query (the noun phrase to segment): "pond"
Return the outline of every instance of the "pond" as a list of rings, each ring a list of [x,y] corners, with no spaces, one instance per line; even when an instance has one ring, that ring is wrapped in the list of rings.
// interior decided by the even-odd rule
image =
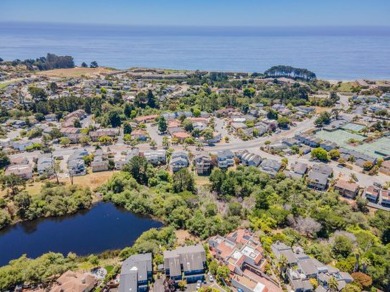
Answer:
[[[92,209],[80,212],[74,215],[68,216],[41,219],[20,223],[0,231],[0,266],[7,264],[11,260],[17,258],[26,253],[28,257],[34,258],[50,251],[55,252],[59,252],[66,255],[70,252],[74,252],[78,255],[85,255],[102,252],[106,250],[119,249],[129,246],[145,231],[163,226],[163,224],[150,218],[135,215],[130,212],[116,206],[111,203],[98,203]]]

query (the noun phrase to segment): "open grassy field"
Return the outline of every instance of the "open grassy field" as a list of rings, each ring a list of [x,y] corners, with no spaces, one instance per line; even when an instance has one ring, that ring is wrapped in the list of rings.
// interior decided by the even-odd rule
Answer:
[[[352,88],[354,87],[358,87],[359,85],[358,83],[354,82],[343,82],[339,85],[341,86],[334,86],[335,89],[339,92],[352,92]]]
[[[84,176],[78,176],[73,178],[73,183],[76,185],[85,186],[83,187],[88,187],[93,191],[100,186],[108,181],[117,171],[108,171],[104,172],[90,173]],[[61,178],[60,181],[65,183],[70,184],[70,178]]]
[[[109,171],[105,172],[92,173],[82,176],[74,177],[73,182],[76,185],[85,186],[83,187],[88,187],[93,191],[103,184],[107,182],[113,175],[117,171]],[[30,195],[34,196],[40,193],[41,189],[45,182],[35,182],[31,183],[26,183],[26,190]],[[70,178],[60,178],[60,182],[63,182],[70,185]],[[6,196],[6,190],[0,190],[0,197]],[[55,178],[50,181],[55,182]]]
[[[94,68],[89,68],[75,67],[77,68],[63,69],[57,69],[39,72],[38,71],[37,75],[51,77],[60,77],[64,78],[69,77],[79,77],[83,75],[86,76],[95,76],[99,74],[113,72],[113,70],[111,69],[106,68],[102,67]]]
[[[176,230],[175,233],[177,240],[176,244],[180,246],[186,244],[186,240],[187,241],[199,242],[200,240],[199,238],[195,236],[190,234],[187,230],[179,229],[181,230]]]
[[[207,176],[200,176],[196,174],[194,176],[195,185],[198,186],[202,186],[210,184],[209,177]]]

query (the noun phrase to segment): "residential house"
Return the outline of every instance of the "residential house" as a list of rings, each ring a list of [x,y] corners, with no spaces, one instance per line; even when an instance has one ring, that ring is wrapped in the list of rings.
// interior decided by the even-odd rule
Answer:
[[[189,166],[189,160],[188,153],[183,151],[180,151],[172,153],[170,164],[170,166],[173,172],[179,171],[180,169],[185,168]]]
[[[243,165],[250,166],[258,167],[262,161],[262,159],[259,155],[252,153],[248,152],[250,151],[245,150],[238,157]]]
[[[263,249],[260,243],[254,234],[250,231],[246,229],[239,229],[223,237],[218,235],[210,238],[208,242],[212,255],[223,262],[225,264],[235,273],[242,274],[244,269],[245,264],[254,269],[263,270],[262,265],[265,261],[263,254]]]
[[[309,187],[318,190],[323,191],[327,188],[328,184],[328,179],[333,173],[333,171],[331,167],[321,164],[315,164],[317,165],[313,165],[312,169],[308,172],[307,181]]]
[[[124,157],[120,157],[120,159],[115,161],[115,169],[120,170],[122,170],[124,166],[128,164],[133,157],[138,156],[139,156],[139,149],[137,148],[133,148],[133,149],[125,154]]]
[[[366,154],[353,150],[344,148],[340,148],[339,150],[340,154],[340,157],[346,160],[351,160],[349,159],[353,158],[355,164],[361,167],[363,167],[365,162],[371,162],[374,166],[376,163],[377,159]]]
[[[152,151],[147,151],[143,152],[143,155],[149,163],[154,164],[152,165],[166,164],[166,150],[150,150]]]
[[[87,115],[85,111],[81,109],[74,111],[70,113],[64,117],[64,120],[67,120],[72,118],[76,118],[80,120],[81,120],[87,117]]]
[[[388,190],[386,190],[382,189],[381,192],[381,205],[385,207],[390,208],[390,191]]]
[[[91,138],[92,141],[99,141],[100,138],[104,136],[108,136],[109,137],[114,138],[119,135],[120,131],[119,129],[115,128],[102,128],[104,129],[99,129],[95,131],[90,132],[89,134]]]
[[[231,126],[230,124],[232,130],[234,130],[236,132],[240,131],[238,130],[243,130],[247,128],[247,125],[245,123],[239,122],[233,122],[232,124],[231,122]]]
[[[390,162],[388,159],[387,161],[383,161],[380,168],[379,169],[380,172],[390,176]]]
[[[274,254],[275,255],[277,260],[281,260],[279,259],[284,258],[289,266],[293,266],[297,264],[298,260],[291,248],[285,244],[279,241],[277,241],[277,242],[271,245],[271,249]]]
[[[65,136],[65,137],[69,137],[70,135],[79,134],[80,134],[81,129],[79,128],[72,127],[68,127],[66,128],[61,128],[60,130],[61,134]]]
[[[174,133],[181,132],[185,132],[185,131],[178,123],[178,121],[174,120],[172,121],[170,121],[167,128],[167,131],[169,135],[173,136]]]
[[[260,136],[261,136],[268,132],[270,129],[269,125],[262,123],[258,123],[253,127],[254,128],[252,129],[257,131],[257,135]]]
[[[9,157],[10,161],[10,164],[13,165],[25,165],[29,164],[29,159],[28,161],[27,157],[23,156],[11,156]]]
[[[282,166],[280,162],[272,159],[264,159],[261,163],[259,167],[262,171],[267,173],[271,175],[271,176],[275,176],[277,172],[281,169],[281,165]]]
[[[24,179],[31,179],[33,174],[33,169],[31,165],[29,164],[20,165],[12,165],[8,166],[5,172],[5,175],[10,175],[12,174],[20,177]]]
[[[140,130],[136,130],[132,131],[131,136],[133,139],[142,141],[146,141],[148,139],[148,135],[146,131],[139,129]]]
[[[295,135],[295,139],[304,144],[311,147],[319,147],[320,143],[321,143],[321,139],[317,138],[312,135],[308,133],[298,133]]]
[[[147,115],[149,116],[145,116],[137,117],[134,119],[136,123],[143,123],[152,122],[156,120],[159,116],[157,115]]]
[[[74,127],[76,119],[77,120],[79,119],[76,117],[72,117],[67,119],[66,119],[61,123],[61,127],[63,128]]]
[[[308,169],[308,165],[306,163],[296,162],[295,163],[291,165],[291,170],[285,172],[286,175],[292,178],[295,178],[299,179],[303,177],[306,173]]]
[[[263,284],[258,281],[245,277],[241,277],[237,275],[233,275],[230,280],[233,287],[235,287],[238,291],[249,292],[269,292],[270,290]],[[282,291],[278,289],[274,291]]]
[[[285,138],[287,139],[282,139],[282,143],[287,145],[289,147],[296,146],[300,146],[301,144],[297,139],[293,138]]]
[[[177,139],[181,142],[182,142],[186,139],[191,137],[192,136],[188,133],[184,131],[177,131],[172,134],[172,138],[176,138]]]
[[[332,142],[327,141],[323,141],[320,143],[320,147],[324,149],[329,152],[330,151],[337,148],[337,144]]]
[[[88,155],[88,151],[84,149],[79,149],[74,151],[74,153],[70,155],[67,162],[68,170],[71,176],[76,176],[85,175],[86,173],[86,168],[85,163],[83,159],[84,156]]]
[[[340,195],[353,199],[358,195],[359,190],[359,186],[357,183],[345,181],[346,180],[338,180],[335,185],[334,188],[334,189],[340,193]]]
[[[366,188],[364,192],[364,196],[365,196],[367,200],[373,203],[377,203],[379,199],[380,193],[380,189],[374,186],[370,186]]]
[[[119,292],[127,292],[131,291],[138,292],[145,292],[149,290],[148,283],[150,281],[152,281],[153,276],[153,272],[152,253],[147,253],[145,254],[139,254],[133,255],[128,258],[123,262],[120,275],[120,279]]]
[[[41,140],[33,139],[36,141],[31,140],[23,139],[18,141],[13,141],[11,147],[16,150],[21,151],[25,151],[27,147],[28,147],[34,144],[34,142],[37,142]]]
[[[334,276],[338,283],[338,289],[340,290],[353,280],[351,276],[347,273],[340,272],[338,269],[328,266],[313,258],[312,258],[304,253],[302,247],[289,247],[279,241],[271,245],[271,250],[279,262],[282,258],[286,260],[288,265],[287,270],[287,275],[291,286],[295,292],[305,292],[314,291],[314,288],[309,279],[316,279],[320,286],[315,291],[323,291],[323,290],[327,291],[329,279]]]
[[[204,139],[204,137],[202,137],[203,142],[210,144],[214,144],[220,142],[222,138],[221,134],[217,132],[213,132],[213,138],[208,140]]]
[[[227,266],[231,272],[230,279],[232,286],[245,292],[264,291],[280,291],[279,285],[264,273],[264,268],[267,262],[263,254],[263,249],[257,237],[250,231],[246,229],[239,229],[223,237],[218,235],[210,238],[208,241],[211,255],[223,264]]]
[[[233,166],[234,166],[234,154],[232,151],[228,150],[224,150],[222,151],[218,151],[217,154],[217,164],[219,168],[227,168]]]
[[[109,168],[109,161],[105,159],[103,159],[103,157],[99,155],[95,156],[92,162],[91,161],[91,166],[92,172],[96,172],[107,171]]]
[[[50,176],[51,175],[54,173],[54,160],[52,156],[46,155],[40,155],[42,156],[38,157],[37,166],[37,170],[39,175],[43,175],[45,174]]]
[[[93,290],[97,284],[97,280],[92,274],[79,272],[67,271],[58,278],[50,290],[52,292],[62,292],[66,291],[79,292],[88,292]]]
[[[232,107],[228,107],[226,108],[217,110],[215,113],[217,117],[224,117],[228,116],[236,110]]]
[[[196,155],[193,161],[194,165],[195,165],[196,171],[198,175],[206,175],[210,174],[211,170],[211,160],[209,155],[205,154],[199,154],[197,155]]]
[[[164,251],[164,268],[165,274],[169,277],[174,281],[185,280],[189,283],[194,283],[199,280],[204,281],[204,274],[206,266],[206,254],[202,244],[197,245],[180,247],[172,251]]]

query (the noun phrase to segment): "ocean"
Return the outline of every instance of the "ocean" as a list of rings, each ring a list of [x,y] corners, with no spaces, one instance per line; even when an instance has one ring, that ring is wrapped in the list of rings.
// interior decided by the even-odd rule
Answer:
[[[0,23],[0,57],[7,60],[34,58],[45,56],[48,52],[60,55],[73,55],[77,66],[84,62],[98,61],[99,65],[124,69],[132,67],[140,67],[243,72],[261,72],[275,65],[289,65],[301,68],[306,68],[316,73],[319,78],[336,80],[373,79],[390,79],[390,27],[319,27],[315,28],[293,27],[162,27],[83,25],[69,24]]]

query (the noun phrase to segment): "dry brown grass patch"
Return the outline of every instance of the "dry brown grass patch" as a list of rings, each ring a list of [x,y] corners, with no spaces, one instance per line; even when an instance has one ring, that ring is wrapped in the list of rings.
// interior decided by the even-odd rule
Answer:
[[[95,76],[99,74],[114,72],[112,71],[114,70],[102,67],[94,68],[89,68],[75,67],[77,68],[61,69],[57,69],[39,72],[37,75],[51,77],[60,77],[64,78],[69,77],[81,77],[82,75],[87,76]]]

